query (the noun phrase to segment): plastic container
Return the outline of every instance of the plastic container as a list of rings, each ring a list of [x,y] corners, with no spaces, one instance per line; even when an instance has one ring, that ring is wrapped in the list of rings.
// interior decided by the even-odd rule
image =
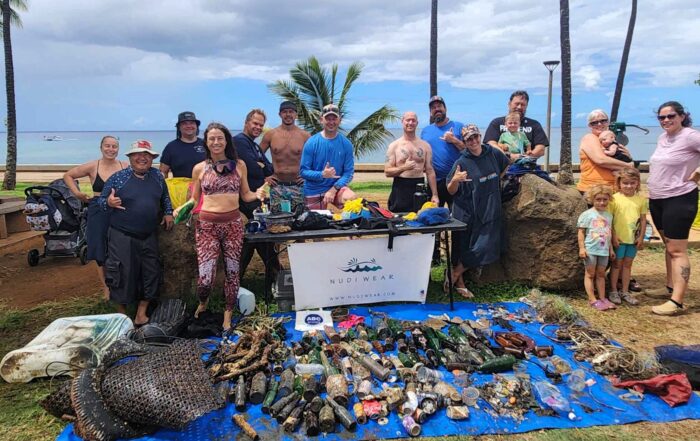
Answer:
[[[557,387],[548,381],[544,380],[534,381],[533,386],[541,402],[560,414],[565,415],[571,412],[570,402],[563,396]]]
[[[325,369],[323,365],[319,364],[307,364],[297,363],[294,368],[296,374],[301,375],[322,375],[325,373]]]
[[[238,296],[237,298],[238,308],[242,315],[246,316],[251,314],[254,312],[256,305],[255,295],[250,291],[246,289],[241,287],[239,290]]]
[[[435,383],[444,380],[444,374],[440,371],[428,368],[422,365],[417,371],[417,378],[419,382],[424,383]]]
[[[478,389],[472,386],[463,389],[461,394],[462,402],[467,406],[474,407],[480,396],[480,393]]]
[[[550,359],[556,370],[560,374],[567,374],[571,372],[571,367],[569,363],[561,357],[554,355]]]
[[[582,392],[586,387],[586,377],[585,372],[581,369],[577,369],[572,371],[567,380],[567,385],[573,392],[578,393]]]

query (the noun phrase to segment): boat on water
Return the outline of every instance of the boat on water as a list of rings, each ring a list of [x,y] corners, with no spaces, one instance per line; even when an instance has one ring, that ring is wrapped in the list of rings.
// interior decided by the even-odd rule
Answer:
[[[44,135],[43,138],[44,141],[63,141],[63,139],[61,136],[57,135]]]

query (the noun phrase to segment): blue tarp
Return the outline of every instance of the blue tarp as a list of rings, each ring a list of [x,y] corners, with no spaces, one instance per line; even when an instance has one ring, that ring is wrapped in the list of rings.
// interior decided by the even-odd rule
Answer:
[[[517,433],[549,428],[580,428],[601,425],[618,425],[642,421],[667,422],[688,419],[700,419],[700,396],[694,393],[687,404],[672,408],[655,396],[647,394],[641,402],[627,402],[617,397],[626,390],[615,388],[604,378],[594,373],[589,363],[577,363],[567,345],[554,343],[539,333],[540,323],[520,324],[513,321],[514,330],[532,337],[538,345],[553,345],[555,354],[567,360],[573,368],[582,367],[587,373],[587,378],[595,378],[596,384],[590,390],[597,400],[623,410],[617,411],[600,405],[585,394],[579,401],[599,411],[589,414],[585,413],[577,403],[571,405],[578,418],[572,421],[565,417],[539,417],[531,411],[525,415],[525,420],[519,423],[507,417],[496,418],[483,411],[486,405],[481,399],[478,404],[481,409],[470,408],[471,415],[468,420],[454,421],[447,418],[444,409],[431,416],[423,426],[421,436],[472,435]],[[163,430],[139,440],[178,440],[187,441],[240,439],[240,430],[231,422],[231,416],[236,413],[232,404],[223,409],[206,415],[189,424],[183,431]],[[435,315],[446,313],[451,316],[457,315],[465,319],[476,319],[474,312],[480,308],[486,309],[490,306],[471,303],[455,303],[455,311],[451,312],[448,305],[438,304],[415,305],[407,304],[374,307],[370,309],[387,313],[393,318],[411,320],[423,320],[430,314]],[[395,412],[391,413],[388,425],[380,426],[374,420],[365,425],[359,425],[356,433],[351,435],[338,424],[337,433],[320,436],[323,440],[358,439],[380,439],[407,437]],[[246,413],[248,422],[256,429],[263,440],[281,440],[308,439],[299,431],[291,436],[283,432],[279,424],[267,415],[262,414],[259,405],[253,406],[249,405]],[[58,437],[58,441],[75,441],[81,439],[74,435],[72,423]],[[533,381],[544,377],[543,372],[536,366],[526,363]],[[498,303],[512,312],[528,307],[522,303]],[[294,324],[293,320],[287,324],[290,340],[299,340],[302,334],[293,330]],[[491,374],[472,374],[474,383],[480,384],[491,379]],[[352,308],[351,313],[368,316],[368,308]],[[558,386],[566,397],[570,394],[564,382]],[[494,331],[505,331],[497,325],[493,325]],[[445,378],[449,381],[454,377],[448,372]]]

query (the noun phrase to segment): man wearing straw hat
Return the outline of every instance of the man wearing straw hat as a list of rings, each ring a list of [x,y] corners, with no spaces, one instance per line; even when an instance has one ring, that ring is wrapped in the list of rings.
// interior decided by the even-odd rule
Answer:
[[[131,145],[131,149],[126,154],[129,159],[129,167],[112,175],[106,182],[98,202],[102,210],[112,210],[108,235],[108,255],[104,265],[105,279],[110,291],[110,300],[117,304],[118,312],[125,313],[127,304],[139,302],[134,323],[137,327],[149,322],[146,313],[150,301],[158,298],[160,271],[157,234],[158,224],[164,224],[166,229],[172,228],[173,222],[171,201],[163,175],[151,165],[159,153],[153,152],[150,141],[138,140]]]

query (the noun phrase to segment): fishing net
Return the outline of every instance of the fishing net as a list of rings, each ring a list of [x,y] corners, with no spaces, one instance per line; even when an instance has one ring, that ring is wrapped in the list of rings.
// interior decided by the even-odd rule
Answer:
[[[71,400],[76,416],[74,431],[80,437],[87,440],[102,441],[109,441],[124,438],[131,438],[142,435],[144,431],[136,428],[119,418],[106,406],[99,389],[103,373],[101,369],[94,369],[90,368],[82,371],[71,383]]]
[[[166,351],[148,354],[127,363],[107,369],[101,384],[101,392],[107,406],[120,418],[133,423],[145,425],[154,425],[177,429],[182,429],[187,423],[208,412],[222,407],[225,402],[216,394],[201,358],[202,350],[197,341],[176,341]]]
[[[39,402],[39,405],[50,414],[61,419],[72,419],[69,417],[75,417],[75,413],[72,407],[70,398],[71,384],[71,380],[67,380],[62,382],[58,389]]]

